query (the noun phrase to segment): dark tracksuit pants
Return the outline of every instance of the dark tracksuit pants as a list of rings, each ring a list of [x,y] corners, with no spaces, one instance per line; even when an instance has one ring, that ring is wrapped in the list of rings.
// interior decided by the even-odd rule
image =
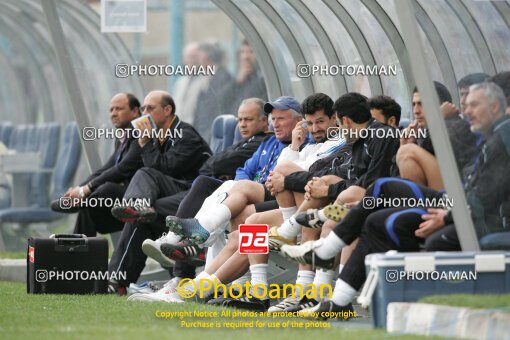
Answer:
[[[82,208],[79,210],[74,230],[74,234],[83,234],[89,237],[95,237],[97,232],[105,234],[122,230],[124,223],[114,218],[111,214],[111,207],[101,207]],[[110,198],[114,200],[118,199],[122,199],[126,191],[126,186],[118,183],[106,182],[95,189],[88,198]]]
[[[415,236],[415,231],[423,221],[421,215],[427,213],[426,208],[408,208],[404,207],[394,208],[389,208],[382,206],[374,206],[374,209],[368,209],[360,203],[337,225],[334,231],[347,245],[359,237],[358,243],[349,259],[345,265],[340,275],[341,279],[356,289],[360,289],[366,278],[364,261],[367,254],[395,250],[406,252],[419,251],[424,240]],[[376,181],[372,186],[368,188],[365,196],[392,198],[440,198],[444,195],[439,192],[416,184],[412,182],[395,178],[385,178]],[[426,244],[431,247],[438,247],[443,250],[455,250],[455,243],[452,237],[451,226],[446,226],[430,236]],[[447,234],[450,238],[448,243],[443,242],[442,234]]]

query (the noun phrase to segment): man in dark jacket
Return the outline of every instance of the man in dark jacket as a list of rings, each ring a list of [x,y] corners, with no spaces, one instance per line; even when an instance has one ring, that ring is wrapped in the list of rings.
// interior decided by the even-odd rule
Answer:
[[[174,194],[161,197],[155,203],[154,217],[155,221],[151,223],[143,223],[143,218],[138,214],[131,215],[131,222],[126,223],[117,249],[112,256],[110,263],[110,271],[124,270],[127,274],[127,281],[118,283],[120,293],[130,283],[136,281],[144,267],[147,255],[142,251],[142,243],[146,240],[146,251],[150,254],[165,267],[169,267],[174,264],[160,252],[159,245],[162,239],[156,240],[166,232],[165,219],[166,215],[175,215],[180,203],[190,190],[186,190]],[[238,112],[238,125],[242,138],[239,142],[222,152],[209,158],[198,171],[200,175],[212,176],[218,179],[229,179],[234,177],[237,168],[242,166],[247,159],[249,159],[266,137],[265,131],[268,127],[267,117],[263,110],[264,101],[257,98],[250,98],[243,101]],[[187,277],[195,275],[195,267],[178,262],[173,274],[175,276]]]
[[[200,167],[209,158],[212,153],[208,145],[191,125],[181,121],[175,113],[176,108],[173,99],[166,91],[152,91],[146,97],[144,103],[144,114],[150,114],[156,126],[155,130],[148,122],[143,123],[138,141],[143,163],[143,167],[136,172],[124,196],[125,201],[136,202],[137,199],[144,199],[149,202],[150,206],[123,203],[112,208],[112,215],[123,222],[129,222],[142,219],[150,223],[157,216],[153,206],[158,198],[169,196],[188,189],[194,179],[198,176]]]
[[[126,138],[116,140],[114,152],[103,166],[92,174],[78,186],[69,189],[63,196],[75,199],[83,199],[88,198],[101,199],[105,198],[118,199],[123,197],[130,180],[137,170],[143,165],[140,153],[140,148],[136,140],[128,133],[131,128],[131,121],[140,116],[140,103],[134,95],[127,93],[118,93],[112,99],[110,105],[110,118],[115,129],[124,129]],[[73,233],[84,234],[91,237],[96,235],[96,232],[107,233],[122,230],[123,224],[111,216],[110,207],[75,207],[68,209],[59,206],[60,200],[52,202],[51,208],[56,211],[63,212],[79,212]]]

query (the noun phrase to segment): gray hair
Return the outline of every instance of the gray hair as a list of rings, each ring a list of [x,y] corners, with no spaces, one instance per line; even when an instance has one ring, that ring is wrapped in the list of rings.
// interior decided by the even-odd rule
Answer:
[[[262,99],[254,97],[250,97],[252,98],[247,98],[241,101],[240,105],[254,104],[257,105],[259,114],[259,118],[262,118],[266,116],[266,114],[264,110],[264,106],[265,102]]]
[[[303,115],[302,114],[298,112],[293,109],[289,109],[287,110],[291,111],[293,119],[294,118],[303,118]],[[273,113],[269,114],[269,119],[271,122],[272,116],[272,114]]]
[[[506,99],[502,89],[496,84],[492,82],[486,82],[482,83],[471,85],[469,91],[483,90],[488,99],[491,104],[498,102],[500,105],[499,109],[499,113],[504,114],[507,106]]]
[[[294,118],[303,118],[303,115],[299,112],[295,111],[294,109],[290,109],[290,111],[291,111]]]

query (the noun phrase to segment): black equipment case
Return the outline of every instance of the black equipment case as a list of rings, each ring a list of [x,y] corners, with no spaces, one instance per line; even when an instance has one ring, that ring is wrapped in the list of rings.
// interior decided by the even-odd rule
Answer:
[[[108,287],[108,240],[101,238],[75,234],[59,234],[44,238],[29,238],[27,253],[27,293],[39,294],[43,293],[60,294],[78,294],[107,293]]]

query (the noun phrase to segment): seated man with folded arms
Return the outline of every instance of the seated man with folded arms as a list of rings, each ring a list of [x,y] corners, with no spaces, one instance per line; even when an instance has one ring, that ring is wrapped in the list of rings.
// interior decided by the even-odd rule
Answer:
[[[460,249],[455,227],[450,214],[446,209],[386,208],[384,204],[368,209],[361,203],[354,207],[326,238],[305,243],[299,246],[282,246],[282,253],[288,257],[302,263],[314,263],[317,267],[332,268],[335,257],[339,251],[359,237],[359,241],[352,255],[341,272],[331,300],[322,302],[314,308],[302,311],[304,316],[312,312],[331,311],[335,312],[352,310],[352,301],[365,280],[364,257],[370,253],[387,251],[393,249],[401,251],[418,251],[421,244],[425,243],[428,250],[449,250]],[[464,189],[478,237],[501,229],[502,221],[498,210],[501,203],[510,193],[510,178],[504,175],[510,168],[510,117],[506,116],[504,110],[506,103],[505,96],[499,87],[492,83],[471,85],[466,101],[465,114],[469,120],[472,131],[481,132],[484,136],[485,141],[472,169],[472,174],[465,179],[466,183]],[[397,197],[444,199],[444,193],[422,186],[407,180],[395,181],[380,178],[367,192],[367,196],[388,198]]]
[[[107,198],[118,199],[122,198],[131,179],[137,170],[141,168],[143,164],[138,143],[129,132],[132,120],[140,117],[140,103],[136,97],[129,93],[119,93],[112,98],[110,104],[110,119],[114,127],[125,131],[125,138],[121,140],[116,139],[113,153],[105,164],[97,170],[78,186],[69,189],[62,197],[69,197],[76,200],[90,198]],[[79,212],[74,229],[74,234],[83,234],[90,237],[96,236],[97,232],[104,234],[121,230],[124,224],[111,216],[109,207],[96,207],[92,208],[75,206],[70,209],[60,206],[60,199],[51,203],[51,210],[67,213]]]
[[[439,190],[443,189],[442,179],[439,172],[439,169],[430,137],[427,130],[426,113],[422,106],[419,93],[416,88],[412,100],[413,114],[416,120],[406,129],[408,133],[407,137],[400,140],[400,147],[395,157],[397,164],[392,164],[391,176],[405,178],[426,186],[427,178],[434,189]],[[468,121],[462,120],[446,125],[459,170],[462,174],[468,164],[471,163],[476,152],[476,137],[469,129]],[[305,226],[314,227],[319,226],[327,220],[326,214],[322,211],[312,210],[297,217]],[[434,82],[434,84],[442,110],[448,105],[453,105],[448,101],[452,99],[450,93],[440,82]],[[338,205],[345,204],[340,196],[335,203]],[[328,207],[329,211],[334,211],[337,206]],[[356,204],[358,200],[350,202],[350,204]],[[420,157],[427,159],[427,162],[423,161]],[[421,129],[419,134],[418,129]]]

